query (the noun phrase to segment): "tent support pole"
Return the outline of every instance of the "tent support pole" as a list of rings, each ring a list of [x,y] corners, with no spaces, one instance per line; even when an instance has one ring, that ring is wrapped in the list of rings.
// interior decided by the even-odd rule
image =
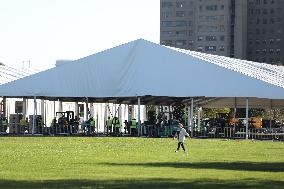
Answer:
[[[88,119],[88,113],[89,105],[88,107],[89,102],[88,104],[88,98],[86,98],[84,110],[84,121],[87,121]]]
[[[140,105],[141,101],[139,100],[141,100],[139,96],[138,98],[138,114],[137,119],[138,117],[138,136],[142,135],[142,134],[141,130],[142,131],[141,127],[140,112],[140,107],[141,109]]]
[[[193,137],[193,124],[194,126],[193,119],[193,107],[194,105],[193,98],[191,98],[191,113],[190,118],[191,122],[190,120],[191,126],[190,124],[191,130],[191,137]]]
[[[188,127],[190,127],[191,123],[190,124],[191,118],[191,108],[192,107],[188,106],[188,110],[187,113],[188,111],[187,122]]]
[[[201,130],[201,114],[202,108],[200,107],[198,107],[198,119],[197,123],[198,127],[198,132],[202,131]]]
[[[236,105],[236,101],[237,101],[235,96],[234,101],[234,110],[233,114],[234,122],[234,133],[235,131],[236,125],[235,121],[236,117],[236,112],[237,110]]]
[[[33,121],[32,125],[33,123],[32,128],[32,135],[34,135],[35,126],[36,122],[35,118],[36,116],[35,117],[36,111],[36,107],[37,109],[36,104],[36,96],[34,96],[34,108],[33,117]]]
[[[62,112],[63,110],[63,104],[61,100],[59,98],[58,100],[58,104],[59,102],[58,108],[58,112]]]
[[[246,141],[248,138],[248,114],[249,104],[249,100],[247,96],[246,101]]]
[[[5,97],[4,96],[2,102],[3,100],[3,108],[2,106],[3,110],[3,115],[4,117],[8,117],[6,109],[7,107],[7,98]]]
[[[27,116],[27,109],[26,98],[23,98],[23,117],[26,118]]]
[[[56,105],[56,101],[54,99],[53,104],[53,113],[54,119],[56,116],[56,107],[55,109]]]
[[[270,130],[272,127],[272,100],[270,100],[270,115],[269,113],[270,119]]]
[[[44,99],[41,99],[41,114],[42,120],[45,124],[46,123],[45,118],[46,120],[45,111],[46,113],[45,108],[45,103]]]
[[[235,115],[233,115],[235,119],[236,117],[236,110],[237,112],[236,103],[236,96],[234,99],[234,110],[233,114]]]
[[[79,117],[79,106],[77,100],[75,103],[75,116]]]

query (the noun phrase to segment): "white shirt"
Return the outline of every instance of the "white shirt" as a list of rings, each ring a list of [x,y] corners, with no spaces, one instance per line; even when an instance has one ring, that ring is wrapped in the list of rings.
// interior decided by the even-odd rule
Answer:
[[[178,134],[178,141],[180,142],[184,142],[185,140],[185,136],[189,136],[189,135],[183,127],[182,129],[181,127],[180,132],[179,129],[175,135],[176,137]],[[179,134],[177,133],[179,132]]]

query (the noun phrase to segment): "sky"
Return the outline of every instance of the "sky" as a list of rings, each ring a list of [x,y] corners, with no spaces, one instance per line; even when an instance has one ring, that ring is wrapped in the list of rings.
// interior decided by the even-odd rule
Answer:
[[[10,66],[25,67],[29,66],[38,68],[49,67],[53,66],[57,60],[75,60],[101,51],[127,42],[141,38],[154,42],[159,43],[160,11],[159,5],[160,0],[0,0],[0,61],[6,65]]]

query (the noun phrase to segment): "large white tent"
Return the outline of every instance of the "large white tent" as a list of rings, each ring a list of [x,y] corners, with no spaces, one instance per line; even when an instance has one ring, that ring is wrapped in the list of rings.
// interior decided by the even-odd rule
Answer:
[[[284,79],[283,69],[280,67],[200,53],[191,51],[167,47],[163,46],[139,39],[87,57],[14,81],[0,86],[0,95],[6,97],[12,97],[39,98],[52,100],[59,99],[63,101],[109,102],[111,100],[115,100],[120,103],[138,104],[138,120],[140,120],[140,104],[156,104],[171,105],[178,101],[184,103],[191,104],[190,113],[191,127],[193,122],[193,103],[199,106],[220,107],[246,107],[246,137],[248,137],[248,105],[257,107],[262,106],[271,108],[276,107],[284,107]]]
[[[167,97],[189,98],[192,97],[211,98],[218,99],[226,97],[244,97],[261,98],[275,100],[280,99],[284,99],[284,93],[283,70],[274,66],[269,66],[265,64],[256,63],[221,57],[166,47],[143,40],[139,39],[105,51],[77,60],[71,62],[67,64],[44,71],[0,86],[0,95],[10,97],[33,97],[35,96],[45,98],[88,98],[99,101],[114,98],[120,98],[125,100],[128,98],[142,97],[142,104],[144,96],[145,103],[158,103],[153,98],[158,97],[160,103],[167,101]]]

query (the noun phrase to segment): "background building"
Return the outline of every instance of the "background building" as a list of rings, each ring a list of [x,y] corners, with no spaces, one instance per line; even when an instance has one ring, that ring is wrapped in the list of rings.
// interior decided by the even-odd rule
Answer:
[[[247,34],[248,38],[247,45],[247,59],[259,62],[265,62],[273,64],[284,64],[284,36],[283,38],[284,24],[283,20],[284,12],[284,0],[249,0],[248,7],[248,30]]]
[[[283,52],[280,51],[283,46],[283,28],[284,24],[281,20],[282,13],[283,1],[279,0],[190,0],[161,0],[160,44],[213,54],[251,60],[261,62],[275,63],[280,64],[284,62]],[[260,43],[265,37],[266,43]],[[270,39],[273,41],[270,46]],[[269,57],[270,51],[272,56]],[[263,30],[266,33],[262,34]],[[259,33],[257,36],[255,32]]]

